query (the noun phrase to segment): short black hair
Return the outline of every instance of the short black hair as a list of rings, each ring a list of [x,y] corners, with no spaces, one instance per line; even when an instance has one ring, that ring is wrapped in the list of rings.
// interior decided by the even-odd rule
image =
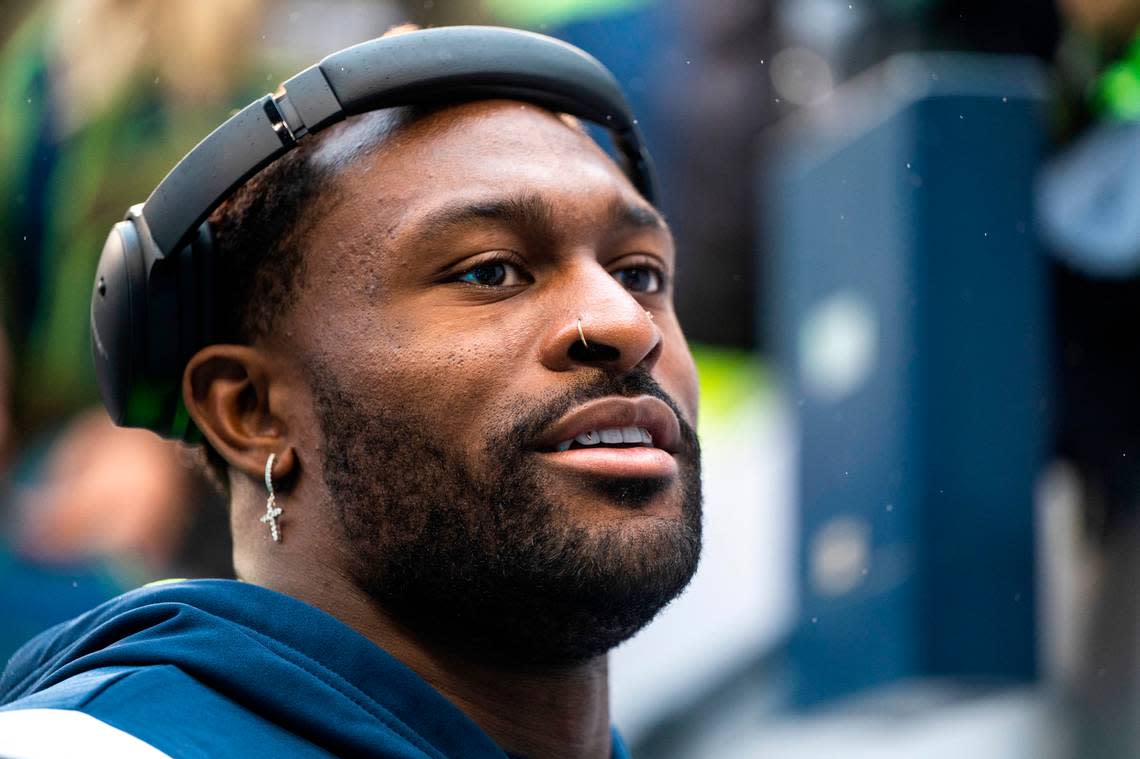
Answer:
[[[318,215],[313,211],[330,185],[330,171],[312,161],[314,139],[276,161],[241,187],[214,212],[210,219],[216,254],[215,269],[218,339],[223,342],[250,343],[272,331],[283,304],[288,302],[302,273],[304,259],[300,243]]]
[[[216,342],[249,344],[273,331],[305,274],[305,237],[338,195],[337,177],[353,160],[375,149],[390,134],[435,110],[424,107],[400,107],[364,114],[305,139],[295,149],[276,160],[237,189],[209,218],[215,249],[214,276],[217,329]],[[321,147],[360,119],[368,122],[363,138],[346,147],[334,160],[320,154]],[[206,442],[202,448],[207,476],[224,492],[228,492],[228,462]]]

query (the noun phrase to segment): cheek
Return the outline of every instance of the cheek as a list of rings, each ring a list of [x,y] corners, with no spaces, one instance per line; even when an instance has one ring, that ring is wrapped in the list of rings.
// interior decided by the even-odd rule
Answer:
[[[408,316],[409,308],[402,317],[358,316],[356,329],[340,332],[337,338],[325,341],[336,344],[335,353],[345,375],[364,396],[374,398],[378,408],[390,408],[394,413],[416,417],[431,426],[432,437],[453,443],[458,441],[475,448],[482,440],[490,417],[503,407],[522,364],[533,351],[534,338],[523,325],[512,325],[470,309],[460,310],[429,308],[425,319]]]

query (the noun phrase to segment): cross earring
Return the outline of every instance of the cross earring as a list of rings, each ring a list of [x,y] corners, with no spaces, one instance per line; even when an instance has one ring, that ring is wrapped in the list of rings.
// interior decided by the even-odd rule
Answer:
[[[280,530],[277,520],[282,514],[282,510],[275,503],[275,497],[272,479],[272,467],[275,460],[275,454],[271,453],[267,460],[265,470],[265,483],[268,493],[268,498],[266,504],[266,514],[259,518],[261,522],[269,525],[272,538],[274,542],[280,542]]]

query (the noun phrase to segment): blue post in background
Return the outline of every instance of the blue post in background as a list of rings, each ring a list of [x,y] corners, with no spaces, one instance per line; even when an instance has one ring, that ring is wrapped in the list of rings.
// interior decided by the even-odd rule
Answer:
[[[798,484],[800,503],[800,616],[790,649],[795,703],[804,707],[905,678],[937,677],[1030,680],[1036,673],[1033,489],[1051,443],[1047,264],[1034,237],[1031,191],[1045,142],[1042,71],[1026,58],[943,54],[897,56],[836,91],[829,102],[796,115],[785,124],[778,161],[762,161],[775,343],[796,405],[801,444]]]

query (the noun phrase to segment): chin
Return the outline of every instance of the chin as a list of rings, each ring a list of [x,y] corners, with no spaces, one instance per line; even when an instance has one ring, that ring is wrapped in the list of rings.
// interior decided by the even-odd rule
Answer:
[[[590,522],[607,521],[627,522],[642,517],[658,519],[680,519],[684,508],[684,492],[679,481],[675,478],[591,478],[551,490],[548,494],[550,502],[566,504],[566,510],[572,517]]]

